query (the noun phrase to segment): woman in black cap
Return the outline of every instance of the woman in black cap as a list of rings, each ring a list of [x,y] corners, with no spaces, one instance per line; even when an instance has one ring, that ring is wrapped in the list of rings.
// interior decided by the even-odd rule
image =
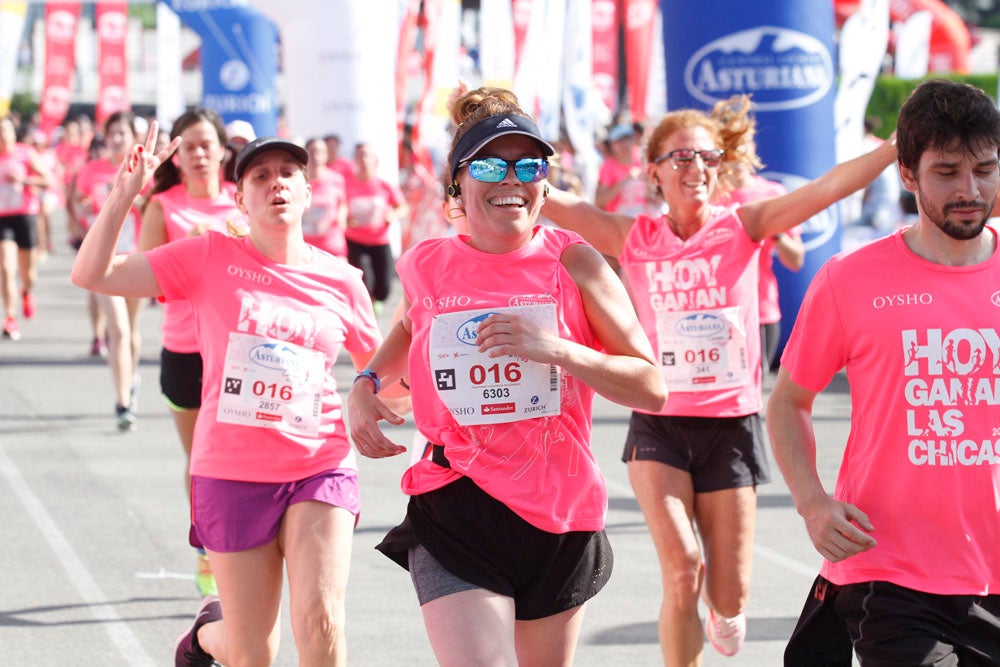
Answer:
[[[180,137],[155,154],[156,123],[152,124],[144,145],[135,146],[118,173],[108,199],[81,248],[71,276],[75,284],[107,293],[186,300],[193,307],[204,368],[202,397],[191,456],[192,543],[199,542],[207,549],[220,594],[205,596],[193,625],[177,639],[175,665],[272,664],[277,651],[283,578],[286,564],[292,624],[301,664],[345,664],[344,598],[359,500],[355,456],[346,435],[332,367],[343,347],[361,369],[382,340],[360,272],[302,240],[301,217],[311,201],[304,148],[276,138],[262,138],[248,144],[236,159],[236,205],[249,221],[249,234],[238,238],[213,232],[161,245],[147,252],[115,256],[114,247],[129,205],[156,169],[180,145]]]
[[[411,497],[405,519],[377,548],[410,571],[432,647],[441,665],[571,665],[586,601],[602,588],[611,574],[612,554],[604,529],[608,493],[590,448],[591,404],[595,392],[624,405],[657,410],[667,397],[624,289],[603,258],[575,234],[535,224],[546,193],[547,158],[553,151],[507,89],[481,88],[461,95],[451,106],[456,129],[449,160],[447,191],[454,205],[450,217],[465,217],[469,233],[420,242],[401,257],[397,267],[405,293],[403,315],[349,393],[349,422],[358,452],[371,457],[391,456],[405,451],[382,434],[377,421],[402,422],[379,398],[379,387],[407,375],[417,428],[429,443],[422,458],[405,472],[402,487]]]

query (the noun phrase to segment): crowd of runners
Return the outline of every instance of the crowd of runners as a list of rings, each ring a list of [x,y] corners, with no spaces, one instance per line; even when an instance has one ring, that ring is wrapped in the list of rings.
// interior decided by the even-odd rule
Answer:
[[[644,127],[621,121],[608,129],[605,161],[593,199],[583,192],[565,142],[544,137],[510,91],[498,88],[459,89],[451,99],[452,142],[437,167],[401,136],[399,180],[384,180],[370,143],[360,142],[344,157],[339,136],[259,137],[247,122],[225,123],[210,109],[190,109],[164,133],[155,122],[116,113],[98,131],[79,119],[67,122],[54,142],[27,123],[0,119],[0,257],[5,337],[11,355],[42,302],[33,295],[38,265],[53,248],[52,224],[64,224],[76,257],[71,276],[91,317],[84,354],[108,359],[110,417],[122,433],[141,429],[138,320],[144,309],[161,308],[159,389],[182,444],[200,608],[175,647],[176,665],[269,664],[278,652],[277,620],[286,570],[294,640],[303,666],[346,663],[345,596],[360,498],[356,456],[412,458],[401,482],[410,504],[377,549],[409,571],[434,654],[441,665],[572,665],[585,609],[613,575],[613,544],[604,530],[608,491],[590,447],[591,402],[596,393],[632,412],[621,455],[651,536],[663,590],[657,627],[664,665],[700,665],[705,640],[722,655],[737,656],[746,638],[757,487],[770,481],[772,451],[824,564],[784,658],[789,665],[991,664],[1000,656],[1000,573],[989,556],[999,544],[1000,441],[996,431],[1000,345],[995,324],[1000,266],[996,232],[987,225],[1000,185],[1000,112],[981,91],[964,84],[930,80],[908,98],[894,137],[791,192],[760,177],[752,99],[739,95],[706,111],[679,109]],[[780,321],[772,259],[796,271],[806,253],[797,226],[898,166],[902,186],[916,197],[913,223],[829,261],[812,281],[797,321]],[[852,387],[852,430],[835,490],[825,491],[816,473],[810,409],[815,395],[845,367]],[[768,407],[762,379],[777,366],[776,343],[782,323],[792,332]],[[342,352],[358,372],[352,387],[337,387],[331,370]],[[414,421],[417,443],[397,443],[380,426]],[[377,317],[394,288],[402,291],[391,326],[381,331]]]

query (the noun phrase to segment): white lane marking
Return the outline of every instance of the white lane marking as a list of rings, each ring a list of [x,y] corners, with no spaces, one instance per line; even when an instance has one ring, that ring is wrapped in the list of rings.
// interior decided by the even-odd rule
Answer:
[[[155,667],[155,662],[145,651],[138,639],[123,618],[119,616],[74,549],[28,484],[14,463],[0,446],[0,473],[4,477],[34,523],[49,545],[96,620],[100,621],[103,628],[128,664]]]
[[[135,577],[139,579],[175,579],[192,581],[195,579],[195,575],[191,574],[168,572],[164,568],[160,568],[159,572],[151,573],[145,573],[139,572],[135,573]]]

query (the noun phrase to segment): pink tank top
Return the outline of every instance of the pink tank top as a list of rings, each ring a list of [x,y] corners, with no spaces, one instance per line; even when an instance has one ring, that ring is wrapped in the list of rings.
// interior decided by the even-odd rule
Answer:
[[[464,475],[534,526],[552,533],[603,528],[607,502],[605,483],[590,448],[593,389],[559,369],[511,357],[487,359],[474,353],[475,330],[486,314],[500,309],[521,314],[569,339],[598,350],[599,345],[585,315],[580,292],[559,259],[568,246],[584,242],[573,232],[538,226],[529,244],[509,254],[485,254],[466,244],[467,236],[425,240],[402,255],[396,266],[411,307],[412,333],[409,368],[414,420],[420,433],[430,441],[443,446],[452,468],[444,468],[428,460],[419,461],[403,474],[402,489],[411,495],[433,491]]]
[[[685,242],[672,232],[665,216],[654,219],[640,214],[628,234],[620,259],[639,318],[651,342],[670,393],[662,415],[732,418],[756,413],[762,408],[762,378],[758,302],[758,266],[761,243],[750,240],[735,208],[713,207],[708,223]]]
[[[775,240],[770,236],[765,241],[760,254],[759,297],[761,324],[770,324],[781,321],[778,282],[773,270]],[[744,204],[755,200],[778,196],[788,193],[786,188],[780,183],[755,175],[750,185],[731,191],[725,204]],[[797,227],[785,233],[800,239],[801,233]]]
[[[165,228],[168,242],[176,241],[190,236],[192,231],[199,226],[206,226],[210,229],[231,235],[241,235],[246,233],[246,220],[234,202],[235,185],[225,182],[218,196],[210,198],[196,198],[189,195],[183,184],[178,184],[167,190],[152,196],[151,200],[158,202],[163,210]],[[176,353],[192,353],[200,351],[191,305],[183,300],[165,301],[161,327],[163,347]]]

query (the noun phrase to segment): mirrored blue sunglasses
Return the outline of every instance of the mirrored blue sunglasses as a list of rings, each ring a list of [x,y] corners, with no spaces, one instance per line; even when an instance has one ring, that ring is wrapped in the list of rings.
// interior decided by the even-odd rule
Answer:
[[[509,167],[513,166],[516,177],[523,183],[534,183],[546,178],[548,174],[548,161],[544,158],[523,158],[516,161],[510,161],[495,157],[472,159],[468,164],[469,175],[474,179],[482,182],[495,183],[503,181],[507,174]]]

